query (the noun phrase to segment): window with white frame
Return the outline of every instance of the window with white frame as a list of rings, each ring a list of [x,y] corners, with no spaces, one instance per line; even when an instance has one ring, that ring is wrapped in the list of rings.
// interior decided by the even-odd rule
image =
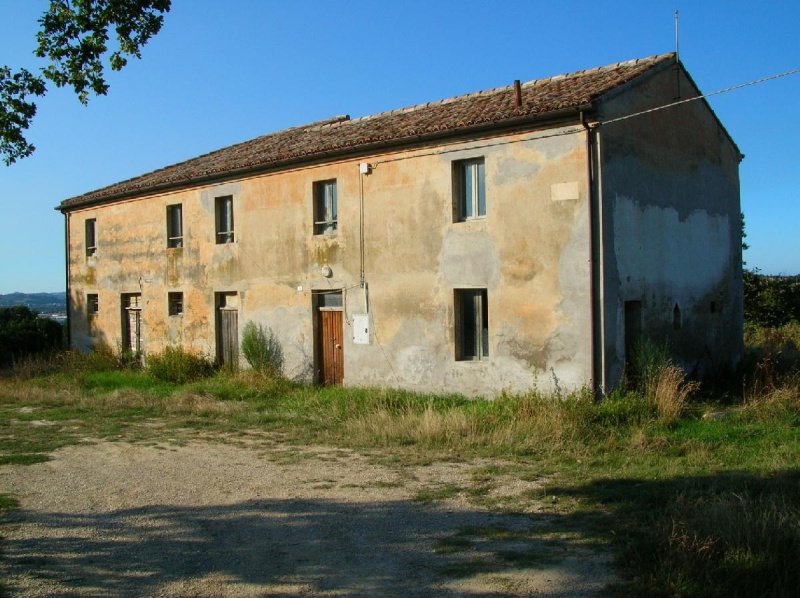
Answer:
[[[332,234],[336,232],[338,227],[337,188],[337,184],[335,179],[331,180],[314,182],[313,188],[314,218],[314,235],[328,234]]]
[[[182,204],[176,204],[172,205],[168,205],[166,209],[167,233],[167,248],[178,248],[183,246],[182,208]]]
[[[234,227],[233,200],[233,196],[215,197],[216,242],[218,244],[234,243]]]
[[[455,336],[455,358],[460,361],[479,360],[488,359],[489,353],[488,302],[486,289],[454,289]]]
[[[465,160],[453,161],[453,188],[454,218],[457,221],[486,217],[485,173],[485,166],[484,157]]]
[[[92,218],[85,221],[85,239],[86,253],[87,257],[95,255],[97,250],[97,240],[96,219]]]

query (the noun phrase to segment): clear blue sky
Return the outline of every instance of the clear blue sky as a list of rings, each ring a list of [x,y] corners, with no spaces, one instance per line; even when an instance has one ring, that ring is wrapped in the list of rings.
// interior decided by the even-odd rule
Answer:
[[[343,113],[355,117],[503,85],[670,51],[674,48],[673,12],[680,9],[681,58],[704,93],[800,66],[800,1],[603,1],[405,0],[401,2],[296,0],[175,0],[161,33],[144,48],[143,58],[110,77],[110,95],[92,99],[86,108],[68,90],[54,90],[39,103],[39,112],[27,138],[37,146],[36,154],[9,167],[0,166],[0,191],[5,212],[0,224],[0,292],[63,290],[63,217],[52,209],[63,199],[265,133]],[[741,189],[750,249],[744,254],[748,265],[769,273],[800,274],[799,125],[796,110],[800,96],[800,74],[710,99],[710,103],[746,157],[741,166]],[[48,4],[43,0],[0,0],[0,64],[35,69],[41,64],[33,55],[38,18]]]

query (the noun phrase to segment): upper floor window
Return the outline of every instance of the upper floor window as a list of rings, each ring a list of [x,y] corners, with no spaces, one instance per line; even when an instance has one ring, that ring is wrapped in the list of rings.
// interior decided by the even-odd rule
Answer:
[[[233,196],[215,197],[216,242],[217,244],[234,243],[234,227],[233,200]]]
[[[97,248],[96,219],[92,218],[85,221],[85,237],[86,255],[91,256],[96,254]]]
[[[338,224],[337,219],[338,215],[337,202],[337,186],[335,178],[334,180],[321,181],[315,182],[313,186],[314,216],[314,235],[327,234],[331,234],[336,232]]]
[[[471,159],[453,162],[453,196],[455,221],[462,221],[477,218],[485,217],[486,213],[485,178],[485,167],[484,158]]]
[[[182,210],[182,204],[176,204],[172,205],[168,205],[166,209],[167,229],[167,248],[178,248],[183,246]]]

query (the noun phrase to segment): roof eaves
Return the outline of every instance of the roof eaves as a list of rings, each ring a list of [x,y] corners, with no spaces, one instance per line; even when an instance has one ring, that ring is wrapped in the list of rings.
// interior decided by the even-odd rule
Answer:
[[[529,114],[519,118],[479,124],[454,130],[448,129],[421,135],[387,139],[370,143],[353,146],[344,146],[328,152],[303,155],[270,163],[223,171],[185,180],[160,184],[140,189],[131,189],[101,197],[84,201],[74,201],[83,196],[78,196],[65,200],[53,209],[63,213],[116,202],[121,200],[158,194],[247,176],[272,172],[292,167],[322,163],[335,159],[359,156],[377,151],[418,145],[449,138],[453,139],[493,131],[505,131],[533,124],[544,124],[561,121],[568,116],[590,111],[594,108],[594,103],[543,113]],[[133,177],[116,184],[121,184],[140,177]],[[185,163],[181,162],[164,168],[170,168]],[[157,169],[154,173],[165,169]]]

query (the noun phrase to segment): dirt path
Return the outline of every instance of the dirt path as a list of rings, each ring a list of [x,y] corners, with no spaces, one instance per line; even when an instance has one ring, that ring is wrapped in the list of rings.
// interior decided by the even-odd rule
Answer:
[[[528,595],[563,596],[593,595],[611,579],[607,555],[589,549],[579,536],[556,533],[551,516],[536,515],[534,504],[527,515],[498,514],[470,504],[462,493],[433,503],[412,500],[420,491],[468,482],[476,464],[437,464],[425,467],[394,468],[373,464],[355,453],[322,447],[295,449],[276,443],[240,447],[219,443],[195,443],[181,447],[105,443],[59,449],[48,463],[0,467],[0,491],[14,495],[21,504],[3,528],[0,579],[13,594],[28,596],[467,596]],[[536,482],[502,481],[492,492],[520,493]]]

